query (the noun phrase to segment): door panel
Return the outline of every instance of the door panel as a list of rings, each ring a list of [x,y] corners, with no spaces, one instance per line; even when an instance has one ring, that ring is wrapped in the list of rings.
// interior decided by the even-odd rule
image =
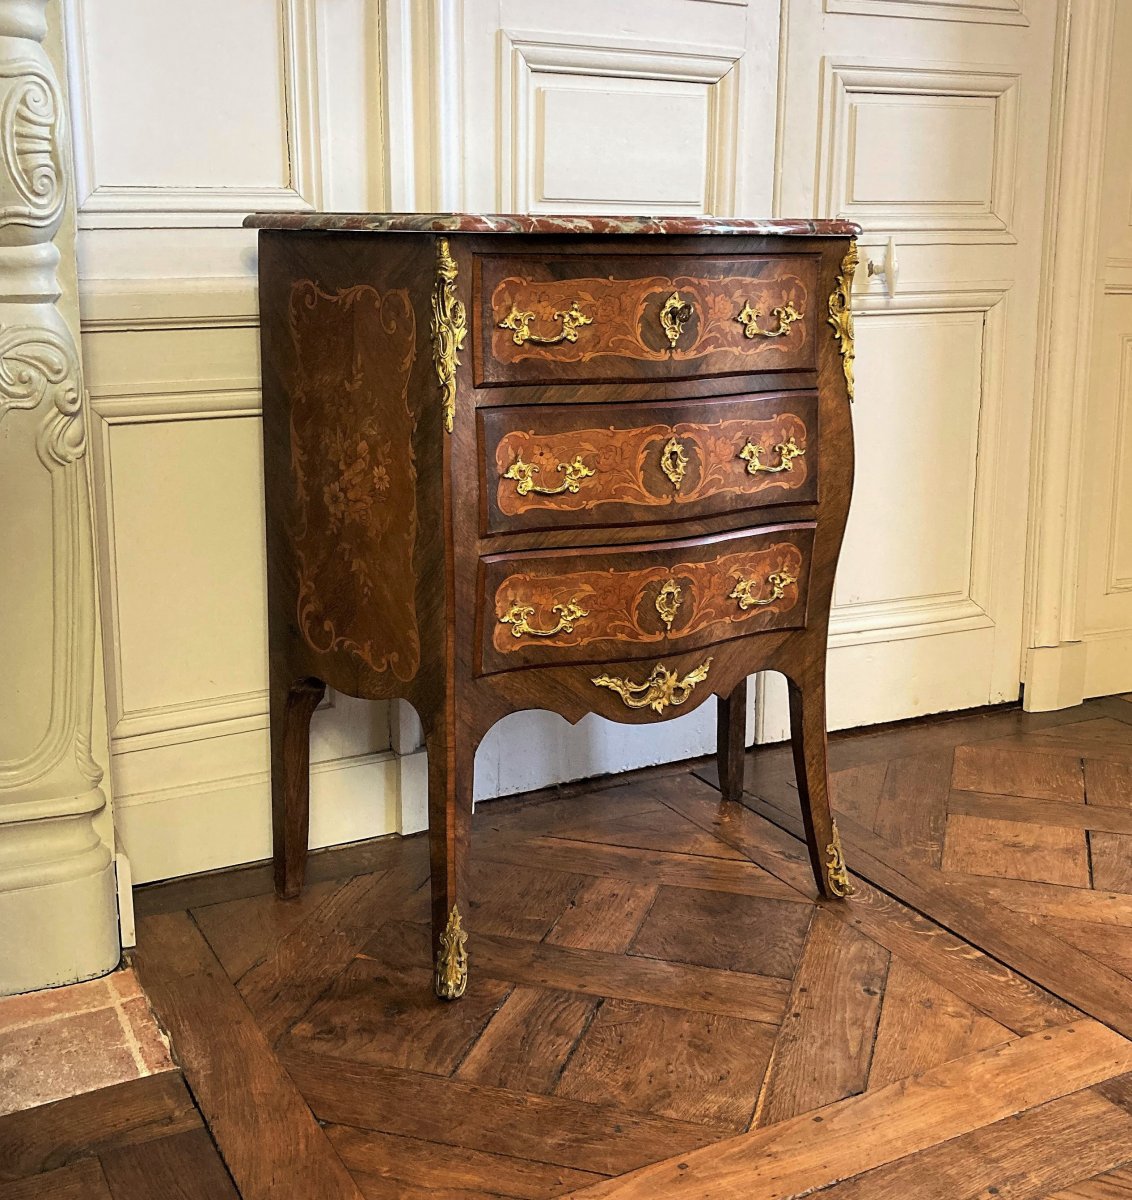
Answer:
[[[567,6],[550,0],[465,0],[452,45],[459,44],[462,105],[455,170],[462,180],[460,203],[471,209],[502,212],[768,213],[771,199],[779,13],[778,0],[741,0],[733,4],[698,0],[577,0]]]
[[[869,323],[871,353],[858,366],[858,390],[864,398],[872,395],[900,397],[889,409],[863,401],[853,415],[859,460],[852,509],[835,589],[838,616],[848,616],[853,609],[869,605],[879,620],[887,610],[911,600],[932,609],[937,617],[970,600],[973,517],[985,315],[981,312],[941,313],[884,312]],[[914,394],[906,386],[915,372],[921,384]],[[934,510],[935,521],[924,520]]]

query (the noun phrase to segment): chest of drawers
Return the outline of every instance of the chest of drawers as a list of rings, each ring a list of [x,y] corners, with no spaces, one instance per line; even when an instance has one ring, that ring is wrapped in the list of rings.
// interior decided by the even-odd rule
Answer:
[[[259,229],[265,473],[269,585],[271,760],[276,887],[285,896],[301,889],[307,844],[309,721],[326,685],[355,697],[408,699],[421,717],[427,748],[436,989],[446,999],[462,995],[468,977],[466,875],[475,748],[491,725],[512,711],[541,707],[575,722],[590,711],[620,723],[662,722],[718,697],[720,789],[727,800],[741,795],[747,678],[757,670],[780,670],[789,682],[794,753],[814,874],[823,896],[844,896],[849,884],[828,800],[824,684],[828,615],[852,481],[852,329],[849,303],[857,227],[841,221],[276,214],[248,219]]]

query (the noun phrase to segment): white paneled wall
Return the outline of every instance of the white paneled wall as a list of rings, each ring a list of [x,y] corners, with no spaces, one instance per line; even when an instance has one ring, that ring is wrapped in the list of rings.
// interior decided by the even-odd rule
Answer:
[[[78,170],[83,346],[94,421],[96,502],[117,828],[138,882],[265,857],[270,852],[264,566],[254,234],[238,227],[249,210],[384,206],[377,8],[365,0],[238,0],[178,4],[168,0],[70,0],[67,16]],[[401,771],[390,746],[389,708],[332,695],[314,717],[312,741],[312,843],[320,846],[398,829]]]
[[[191,6],[141,0],[70,0],[69,32],[76,114],[82,119],[76,137],[81,229],[238,225],[250,209],[319,207],[322,196],[318,31],[313,0],[241,0],[196,0]]]
[[[1022,669],[1026,507],[1055,51],[1066,0],[497,0],[67,0],[79,174],[84,350],[95,418],[99,546],[119,827],[140,880],[265,856],[269,848],[261,488],[254,237],[238,226],[248,210],[270,208],[518,210],[848,216],[864,225],[863,256],[889,275],[857,276],[858,486],[837,589],[831,653],[832,724],[843,726],[1016,698]],[[416,722],[407,710],[333,697],[315,717],[312,839],[318,845],[420,825],[423,774]],[[487,736],[476,762],[481,797],[707,752],[714,739],[714,705],[654,729],[516,713]],[[1089,535],[1090,628],[1131,627],[1132,577],[1130,337],[1123,334],[1132,252],[1114,251],[1104,407],[1105,446],[1095,502],[1116,515]],[[757,689],[761,737],[786,730],[780,689],[769,679]],[[885,255],[894,238],[900,275]]]
[[[963,240],[1010,242],[1015,192],[1019,70],[995,73],[979,55],[945,71],[929,65],[928,55],[941,39],[925,37],[912,53],[925,55],[923,62],[826,60],[824,86],[827,93],[824,156],[828,162],[822,206],[859,222],[868,231],[950,235],[947,244],[961,244]],[[1016,29],[1006,33],[1012,58],[1025,53],[1027,34]],[[1048,65],[1053,43],[1047,39],[1033,49],[1044,52],[1032,66]],[[1048,97],[1035,116],[1047,115]],[[1044,154],[1037,154],[1037,164],[1044,167]]]
[[[458,104],[459,136],[442,171],[459,182],[463,206],[507,211],[704,213],[769,212],[773,182],[778,40],[778,0],[624,0],[616,5],[587,0],[567,6],[545,0],[461,0],[449,36],[462,47]],[[485,108],[496,112],[496,121],[484,120]]]

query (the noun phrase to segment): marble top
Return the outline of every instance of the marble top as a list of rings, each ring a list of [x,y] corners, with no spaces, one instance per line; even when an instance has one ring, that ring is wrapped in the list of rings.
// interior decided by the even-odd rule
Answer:
[[[383,213],[272,212],[251,214],[243,221],[246,228],[363,232],[376,231],[544,234],[750,235],[821,236],[858,236],[861,227],[843,219],[763,219],[692,216],[501,214],[449,213],[435,214]]]

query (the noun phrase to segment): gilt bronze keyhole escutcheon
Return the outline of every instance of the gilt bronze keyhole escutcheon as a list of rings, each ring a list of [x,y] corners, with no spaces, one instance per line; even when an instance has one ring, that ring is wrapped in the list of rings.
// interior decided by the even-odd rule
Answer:
[[[681,588],[674,578],[669,578],[660,588],[654,602],[655,609],[669,632],[678,613],[683,597]]]
[[[679,491],[687,470],[688,458],[684,445],[673,435],[665,445],[661,452],[661,469],[672,484],[675,491]]]
[[[692,306],[681,298],[678,292],[674,291],[665,302],[660,311],[660,321],[670,346],[674,349],[683,331],[684,326],[691,317],[693,312]]]

